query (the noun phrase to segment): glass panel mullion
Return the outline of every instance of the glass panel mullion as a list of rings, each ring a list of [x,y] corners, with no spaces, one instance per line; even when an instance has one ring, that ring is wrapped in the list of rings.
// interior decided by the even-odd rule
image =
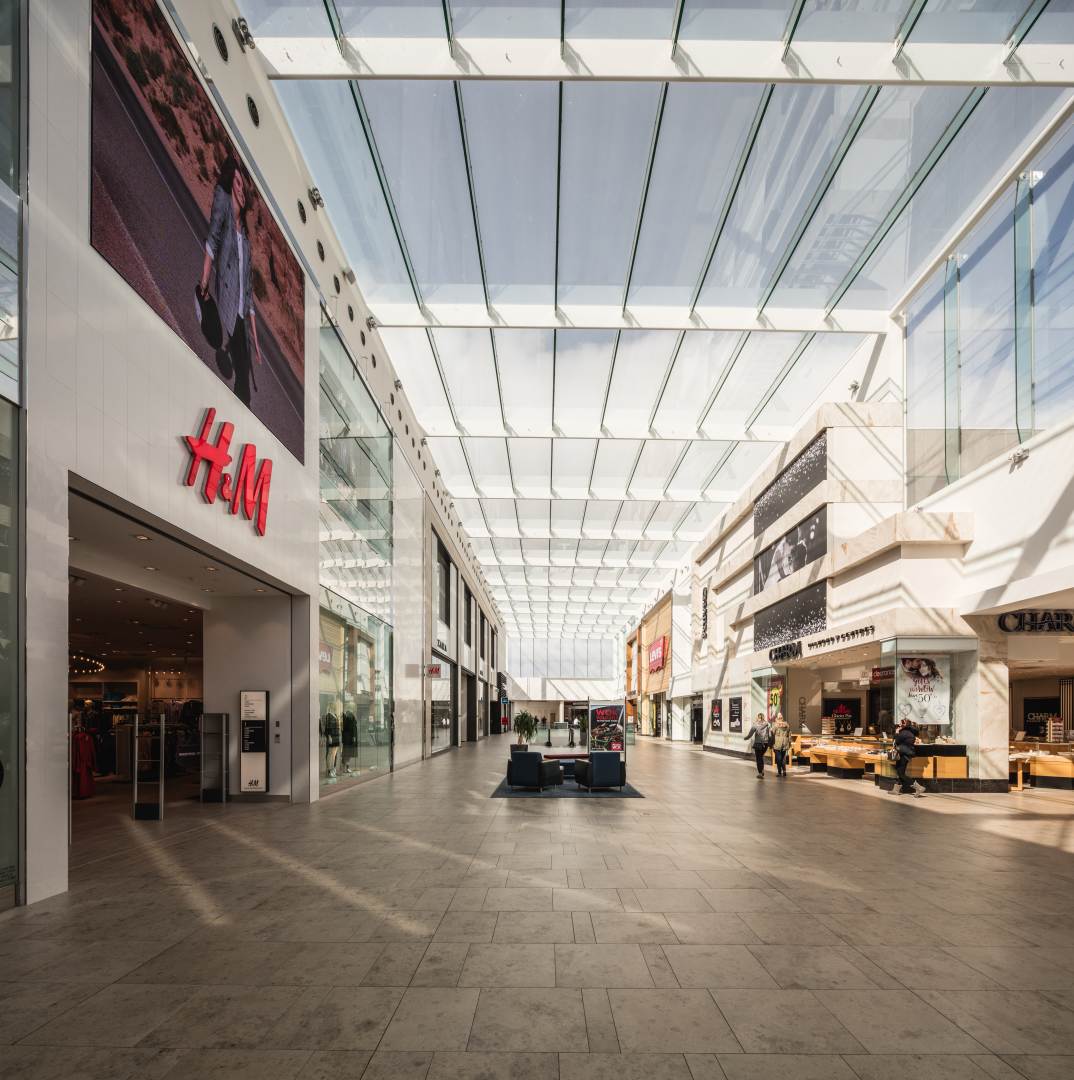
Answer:
[[[958,313],[959,258],[956,254],[948,258],[946,266],[943,303],[944,319],[943,379],[944,389],[944,456],[946,477],[949,483],[959,478],[960,420],[959,397],[959,369],[960,363]]]
[[[1014,217],[1014,236],[1015,394],[1017,435],[1020,443],[1030,437],[1034,430],[1033,379],[1034,354],[1033,313],[1032,174],[1024,173],[1018,179],[1016,187]]]

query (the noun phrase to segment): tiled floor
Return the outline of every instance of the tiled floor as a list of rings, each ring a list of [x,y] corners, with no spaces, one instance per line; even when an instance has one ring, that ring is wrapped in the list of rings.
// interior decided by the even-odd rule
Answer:
[[[104,1080],[221,1077],[393,1080],[896,1080],[1053,1080],[1074,1076],[1074,801],[1051,792],[899,800],[854,783],[800,775],[757,782],[748,764],[644,740],[630,751],[628,773],[645,800],[491,800],[507,751],[506,738],[494,738],[306,807],[277,805],[188,808],[161,825],[114,817],[78,843],[69,895],[0,916],[0,1077]]]

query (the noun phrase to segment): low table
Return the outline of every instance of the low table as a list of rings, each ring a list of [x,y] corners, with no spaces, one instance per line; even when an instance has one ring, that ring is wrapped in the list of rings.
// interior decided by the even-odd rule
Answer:
[[[545,754],[543,759],[558,761],[562,768],[564,777],[574,779],[575,760],[587,760],[589,755],[586,753],[579,753],[577,754],[565,752],[559,753]]]

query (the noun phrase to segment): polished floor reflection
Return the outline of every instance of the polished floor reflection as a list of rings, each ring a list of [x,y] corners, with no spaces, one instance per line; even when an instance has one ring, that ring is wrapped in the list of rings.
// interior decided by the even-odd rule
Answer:
[[[206,808],[172,823],[119,823],[73,870],[71,893],[0,917],[0,1078],[361,1078],[368,1080],[690,1080],[974,1078],[1049,1080],[1074,1075],[1074,949],[1068,920],[1074,876],[1074,801],[1058,792],[895,799],[860,784],[800,775],[757,782],[749,765],[646,739],[630,748],[629,775],[645,800],[490,800],[507,754],[507,737],[495,737],[308,806],[265,805]]]

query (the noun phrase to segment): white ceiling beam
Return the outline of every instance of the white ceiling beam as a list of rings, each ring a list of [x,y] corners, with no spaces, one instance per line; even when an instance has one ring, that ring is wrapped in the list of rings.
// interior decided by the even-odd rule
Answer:
[[[881,333],[890,329],[887,310],[836,309],[827,318],[822,307],[796,308],[767,307],[759,316],[755,305],[739,307],[698,306],[691,315],[688,304],[672,307],[628,307],[625,312],[617,305],[602,306],[561,304],[557,310],[550,305],[492,306],[491,313],[481,305],[457,305],[426,303],[423,311],[415,304],[377,305],[375,309],[378,326],[389,328],[465,328],[570,330],[577,329],[707,331]]]
[[[1008,58],[1009,43],[907,41],[900,45],[890,40],[829,42],[793,40],[785,52],[783,41],[679,40],[673,56],[669,39],[605,39],[573,38],[562,53],[557,38],[455,38],[453,51],[445,38],[345,38],[338,45],[334,35],[310,37],[258,35],[257,51],[269,79],[434,79],[700,81],[706,82],[982,85],[1074,85],[1074,43],[1021,43]]]

